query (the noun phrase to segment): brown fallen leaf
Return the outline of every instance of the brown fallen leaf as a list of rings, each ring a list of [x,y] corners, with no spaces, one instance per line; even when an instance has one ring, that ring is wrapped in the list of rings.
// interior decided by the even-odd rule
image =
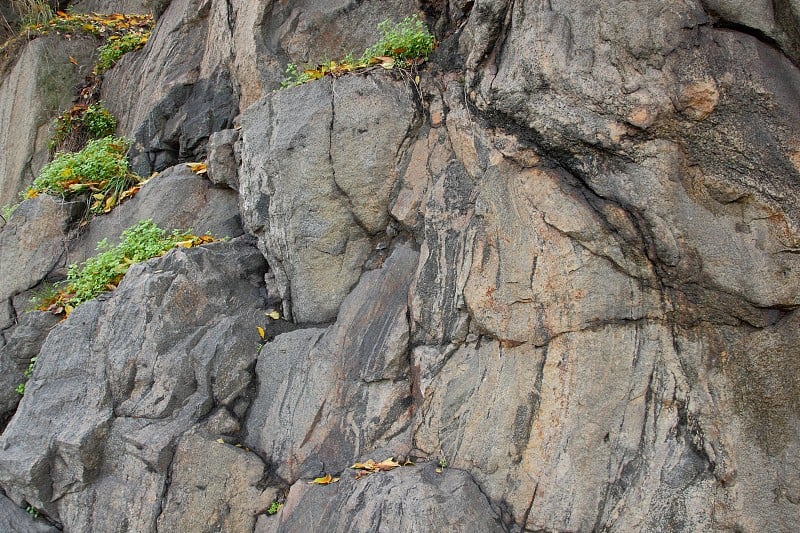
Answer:
[[[70,63],[77,66],[78,64],[78,62],[74,57],[70,56],[69,55],[68,59]]]

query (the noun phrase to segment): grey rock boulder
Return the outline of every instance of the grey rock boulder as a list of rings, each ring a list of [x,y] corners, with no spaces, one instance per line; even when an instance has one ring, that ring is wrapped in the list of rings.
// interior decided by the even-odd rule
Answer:
[[[158,531],[217,531],[249,533],[253,531],[257,515],[264,513],[277,495],[277,491],[271,489],[263,490],[259,488],[265,473],[265,465],[256,455],[216,437],[198,432],[193,432],[182,436],[177,445],[163,510],[158,522]]]
[[[114,529],[125,523],[128,530],[155,530],[178,438],[199,423],[206,415],[223,409],[235,418],[244,416],[259,339],[256,327],[263,320],[263,290],[264,260],[256,249],[242,240],[171,252],[159,259],[134,265],[114,293],[82,304],[48,336],[17,412],[0,438],[0,483],[15,503],[27,502],[70,530]]]
[[[16,392],[17,385],[25,382],[28,377],[24,375],[33,358],[37,356],[50,329],[59,322],[59,318],[47,312],[32,311],[21,314],[16,325],[9,336],[8,341],[0,350],[0,426],[4,426],[18,405],[21,395]]]
[[[245,444],[269,460],[277,477],[292,485],[300,477],[314,477],[322,470],[337,472],[347,467],[359,456],[378,448],[391,450],[395,454],[407,454],[411,444],[407,431],[410,420],[411,384],[409,378],[408,353],[409,327],[407,317],[408,288],[419,255],[406,245],[399,244],[380,269],[366,272],[357,286],[344,302],[337,322],[326,329],[315,328],[301,329],[278,336],[262,348],[257,365],[258,389],[245,423]]]
[[[366,531],[466,531],[499,532],[507,530],[479,487],[466,472],[449,468],[437,470],[433,463],[402,467],[388,472],[375,474],[357,480],[346,472],[339,482],[328,486],[311,485],[299,483],[293,486],[281,511],[274,517],[260,517],[255,532],[262,533],[283,531],[322,530],[333,532]]]
[[[239,148],[237,145],[240,135],[238,130],[230,129],[214,133],[209,137],[207,170],[209,179],[216,185],[224,185],[238,192],[239,185],[238,172],[240,164]]]
[[[384,230],[388,222],[388,208],[397,178],[396,165],[406,138],[413,130],[418,118],[412,90],[405,82],[393,81],[387,75],[349,76],[335,81],[322,80],[265,97],[255,104],[243,115],[240,181],[240,206],[245,228],[259,238],[259,245],[274,272],[287,315],[299,322],[324,322],[335,318],[340,303],[358,280],[363,266],[373,246],[371,238]],[[390,115],[392,120],[381,120]]]
[[[104,238],[111,244],[117,243],[122,231],[144,219],[150,219],[161,227],[170,229],[191,230],[197,234],[209,233],[218,238],[234,238],[243,234],[238,208],[238,198],[234,191],[213,185],[208,179],[194,173],[185,165],[176,165],[151,178],[134,197],[118,206],[108,214],[93,218],[88,225],[68,243],[69,251],[66,264],[78,263],[95,254],[96,244]]]
[[[83,206],[76,202],[65,203],[53,197],[42,195],[34,199],[23,202],[14,212],[7,224],[0,229],[0,301],[4,307],[0,309],[0,330],[8,328],[17,314],[22,313],[23,309],[13,309],[9,303],[12,297],[36,286],[58,265],[63,262],[67,237],[83,210]]]
[[[48,141],[52,131],[52,120],[62,111],[70,107],[74,94],[73,88],[90,72],[91,61],[96,45],[93,39],[76,37],[68,39],[53,35],[35,38],[27,43],[13,64],[8,63],[0,64],[0,121],[0,206],[18,202],[18,196],[35,178],[41,168],[49,159]]]

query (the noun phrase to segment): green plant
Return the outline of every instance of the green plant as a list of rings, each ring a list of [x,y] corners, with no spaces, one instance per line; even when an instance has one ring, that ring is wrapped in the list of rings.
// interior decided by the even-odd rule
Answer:
[[[46,292],[34,302],[37,310],[50,311],[56,314],[69,314],[74,307],[97,296],[103,292],[115,289],[131,265],[162,255],[176,246],[190,247],[216,241],[209,235],[197,236],[187,231],[166,231],[148,219],[141,221],[122,232],[119,245],[111,246],[104,238],[96,247],[98,253],[81,264],[73,264],[68,267],[67,279],[51,292]]]
[[[273,515],[277,513],[282,507],[283,505],[284,504],[276,500],[272,502],[269,508],[267,509],[266,514],[269,515]]]
[[[69,267],[67,279],[68,289],[71,295],[68,303],[74,306],[93,298],[105,291],[115,288],[131,265],[163,254],[177,245],[196,238],[190,233],[175,231],[169,233],[149,220],[144,220],[123,231],[120,243],[112,248],[105,239],[97,245],[98,254],[79,265],[74,264]]]
[[[26,512],[34,518],[34,519],[39,518],[40,514],[40,512],[34,507],[30,505],[29,504],[26,508]]]
[[[73,153],[58,153],[52,162],[47,164],[24,195],[25,198],[31,198],[43,193],[60,196],[65,199],[87,192],[92,194],[91,212],[96,214],[107,212],[125,197],[126,190],[138,183],[140,179],[129,170],[126,155],[129,143],[124,139],[109,136],[91,141],[81,151]]]
[[[73,152],[82,149],[89,140],[102,138],[112,135],[116,128],[117,122],[115,118],[104,106],[101,102],[96,102],[90,105],[77,104],[57,117],[54,122],[54,134],[50,141],[51,153],[57,150]]]
[[[435,42],[434,36],[428,32],[426,27],[416,14],[405,18],[400,23],[393,23],[387,19],[378,24],[378,29],[381,34],[381,39],[365,51],[362,59],[369,59],[382,56],[391,57],[402,61],[418,59],[427,60],[429,54],[434,50]]]
[[[23,373],[24,377],[30,378],[33,372],[37,358],[34,355],[31,359],[26,369]],[[23,395],[25,394],[25,383],[19,383],[15,388],[15,390],[18,394]]]
[[[404,18],[399,24],[386,20],[377,25],[382,36],[379,42],[370,47],[356,60],[352,54],[346,55],[344,59],[337,61],[328,60],[312,68],[300,69],[294,62],[287,65],[285,73],[286,77],[281,83],[281,88],[294,87],[328,75],[336,77],[375,65],[379,65],[386,69],[414,67],[426,60],[435,47],[435,37],[430,33],[417,15]]]
[[[19,205],[18,203],[14,204],[9,204],[5,205],[0,208],[0,215],[3,219],[7,221],[12,215]]]
[[[149,38],[150,32],[133,32],[120,36],[112,36],[102,45],[98,49],[98,59],[94,69],[94,74],[98,75],[113,67],[124,54],[140,49],[145,45]]]
[[[281,88],[287,88],[301,85],[313,79],[306,71],[299,71],[297,65],[293,63],[288,63],[285,72],[286,77],[280,84]]]

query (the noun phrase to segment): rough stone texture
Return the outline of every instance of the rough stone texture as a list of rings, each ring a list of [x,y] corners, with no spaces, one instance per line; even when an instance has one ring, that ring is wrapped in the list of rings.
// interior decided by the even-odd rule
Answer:
[[[34,199],[21,203],[10,218],[7,224],[0,229],[0,306],[0,330],[8,328],[16,315],[21,309],[14,310],[10,302],[12,297],[37,285],[62,261],[66,253],[65,244],[68,233],[78,214],[83,210],[78,203],[64,203],[52,197],[42,195]]]
[[[240,162],[237,146],[240,137],[239,130],[231,129],[214,133],[209,137],[207,171],[209,179],[215,184],[227,186],[237,192],[239,188],[238,173]]]
[[[18,202],[18,194],[31,183],[48,159],[48,143],[51,132],[51,122],[60,112],[69,107],[74,95],[73,89],[91,70],[91,58],[96,46],[95,40],[76,37],[65,39],[54,35],[37,38],[26,44],[10,70],[0,69],[3,75],[0,81],[0,206]],[[72,57],[77,64],[70,62]]]
[[[27,378],[24,374],[31,362],[32,358],[37,356],[50,329],[58,322],[59,318],[49,313],[39,312],[27,312],[18,317],[18,323],[9,337],[7,343],[0,350],[0,427],[4,427],[22,397],[15,390],[18,384],[26,382]]]
[[[262,320],[264,260],[253,246],[236,241],[187,250],[176,250],[159,259],[133,266],[116,291],[102,301],[94,300],[81,305],[48,336],[17,412],[0,439],[0,482],[14,501],[30,503],[71,531],[154,530],[178,438],[218,405],[237,417],[243,416],[258,339],[256,325]]]
[[[84,231],[69,243],[69,252],[66,264],[78,263],[95,254],[96,246],[100,240],[107,239],[109,243],[118,242],[121,232],[143,219],[151,219],[162,228],[190,229],[199,234],[210,233],[216,237],[235,238],[243,234],[238,208],[238,197],[233,191],[213,186],[208,179],[193,173],[186,165],[179,165],[170,168],[149,180],[133,198],[125,202],[106,215],[94,218]]]
[[[358,456],[376,447],[387,447],[396,454],[407,453],[410,447],[410,438],[406,431],[410,418],[411,387],[407,354],[409,334],[407,315],[407,293],[418,255],[406,245],[399,245],[381,268],[367,272],[342,305],[338,321],[327,329],[311,328],[280,335],[262,348],[256,368],[259,386],[245,425],[245,443],[268,459],[274,466],[274,475],[291,484],[301,476],[314,476],[321,470],[335,471],[344,469]]]
[[[49,525],[42,520],[36,520],[24,510],[20,508],[16,505],[4,495],[0,494],[0,529],[5,532],[10,533],[56,533],[58,529]]]
[[[182,437],[177,446],[171,470],[171,479],[163,511],[158,522],[158,530],[163,531],[223,531],[229,533],[253,531],[257,515],[266,511],[276,495],[274,490],[263,491],[256,486],[262,481],[265,466],[257,456],[233,445],[219,442],[215,437],[192,432]]]
[[[109,108],[120,120],[119,129],[122,134],[135,137],[133,168],[143,175],[178,162],[205,157],[208,135],[231,126],[233,117],[266,93],[278,87],[284,76],[286,59],[301,64],[318,62],[350,52],[358,55],[376,39],[376,24],[388,17],[396,19],[414,11],[413,1],[394,0],[377,4],[371,2],[347,1],[254,2],[243,0],[176,0],[169,3],[147,45],[141,53],[127,55],[107,74],[103,89]]]
[[[136,13],[138,14],[149,13],[158,2],[154,0],[80,0],[69,5],[75,12],[82,13]]]
[[[396,469],[390,472],[371,475],[365,479],[354,480],[352,476],[345,476],[339,483],[324,487],[298,483],[292,487],[283,510],[275,517],[261,517],[255,531],[261,533],[276,531],[314,531],[323,530],[333,532],[366,531],[467,531],[498,532],[506,530],[480,489],[466,472],[447,468],[437,473],[434,465],[429,463],[423,465]]]
[[[0,440],[0,480],[13,501],[38,506],[70,530],[139,529],[350,530],[673,531],[794,531],[800,520],[800,341],[798,337],[800,128],[797,1],[575,1],[268,2],[173,0],[146,48],[109,72],[104,94],[120,116],[124,133],[137,136],[143,168],[207,154],[230,172],[230,131],[208,145],[205,138],[241,126],[238,190],[242,220],[271,266],[254,269],[209,260],[184,289],[217,295],[256,286],[240,279],[242,270],[258,277],[259,305],[202,305],[160,288],[176,275],[167,258],[132,271],[125,293],[83,306],[49,335],[40,355],[45,362]],[[302,63],[370,44],[376,21],[418,9],[423,9],[441,42],[414,86],[382,69],[273,93],[287,61]],[[325,472],[340,476],[355,460],[412,455],[421,466],[317,488],[305,482]],[[206,365],[240,342],[254,345],[233,364]],[[278,517],[258,516],[273,497],[286,502]],[[248,315],[267,311],[265,299],[293,322]],[[256,324],[266,328],[256,363]],[[451,466],[440,475],[428,470],[441,458]],[[224,384],[228,394],[197,393]],[[222,331],[226,320],[241,320],[242,326]],[[215,481],[197,489],[198,477]]]
[[[353,76],[334,81],[309,84],[292,91],[284,91],[265,97],[249,109],[242,119],[242,166],[240,180],[241,208],[245,227],[259,238],[259,245],[275,274],[281,296],[292,305],[286,310],[297,322],[323,322],[335,317],[340,303],[358,279],[372,247],[370,238],[383,230],[388,222],[387,210],[397,177],[398,153],[415,124],[416,110],[411,89],[403,82],[392,81],[388,76],[375,75],[366,77]],[[393,120],[380,120],[390,115]]]

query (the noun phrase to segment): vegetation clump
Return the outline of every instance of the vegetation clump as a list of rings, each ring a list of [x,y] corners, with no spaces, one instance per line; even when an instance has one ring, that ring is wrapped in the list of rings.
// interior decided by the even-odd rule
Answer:
[[[61,151],[66,152],[77,151],[84,147],[89,140],[104,138],[113,134],[117,125],[115,117],[105,108],[101,102],[96,102],[90,105],[77,104],[57,117],[54,122],[54,134],[50,141],[51,152]]]
[[[81,264],[73,264],[69,266],[66,280],[46,293],[40,296],[33,302],[35,310],[48,311],[58,314],[69,314],[75,306],[94,298],[104,292],[115,289],[131,265],[159,256],[178,246],[186,248],[216,241],[211,235],[196,236],[189,231],[174,230],[170,232],[161,228],[148,219],[141,221],[122,232],[120,243],[115,246],[110,246],[105,239],[99,242],[96,249],[98,253]]]
[[[100,75],[115,65],[123,55],[141,48],[144,46],[149,38],[150,32],[136,32],[134,31],[121,36],[113,35],[102,45],[98,49],[98,59],[93,71],[95,75]]]
[[[289,63],[286,68],[286,77],[281,84],[281,88],[294,87],[328,75],[337,77],[353,71],[365,69],[374,66],[378,66],[388,69],[398,68],[402,69],[413,68],[425,61],[435,48],[436,40],[416,14],[396,23],[386,20],[378,24],[378,29],[381,34],[380,40],[369,48],[357,60],[351,53],[339,61],[327,61],[312,68],[300,69],[295,63]]]
[[[109,136],[91,141],[81,151],[72,153],[64,152],[58,153],[53,160],[44,167],[25,194],[25,198],[33,198],[42,193],[54,195],[67,199],[86,193],[91,193],[90,212],[98,214],[110,211],[117,203],[137,192],[140,178],[129,170],[126,155],[129,143],[124,139]]]

